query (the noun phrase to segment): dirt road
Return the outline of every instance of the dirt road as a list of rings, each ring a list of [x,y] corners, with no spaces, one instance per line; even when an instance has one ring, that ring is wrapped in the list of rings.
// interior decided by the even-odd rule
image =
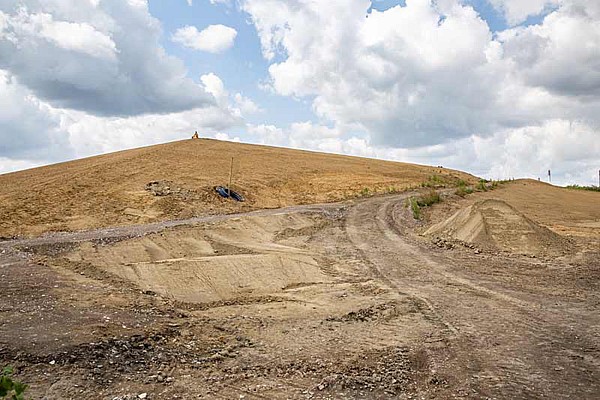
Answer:
[[[353,208],[347,220],[348,237],[372,266],[374,273],[389,285],[400,291],[423,300],[446,329],[442,331],[447,337],[456,358],[449,362],[440,361],[438,369],[453,375],[477,397],[512,398],[597,398],[600,393],[600,339],[597,333],[599,320],[597,310],[563,296],[547,296],[547,291],[553,283],[552,277],[536,274],[534,279],[518,274],[523,260],[491,259],[485,255],[469,256],[463,259],[425,251],[403,234],[403,212],[395,199],[382,198],[359,204]],[[528,288],[524,292],[502,281],[490,279],[490,268],[503,268],[514,275],[511,280],[527,279]],[[597,304],[598,294],[591,294],[594,298],[590,304]]]
[[[1,242],[0,363],[16,365],[20,379],[30,383],[32,398],[61,399],[69,398],[132,399],[146,392],[148,398],[563,398],[594,399],[600,397],[600,336],[599,293],[600,259],[594,249],[584,256],[543,259],[462,247],[441,248],[416,234],[416,223],[403,205],[408,194],[367,198],[342,204],[310,206],[68,234],[52,234],[36,239]]]

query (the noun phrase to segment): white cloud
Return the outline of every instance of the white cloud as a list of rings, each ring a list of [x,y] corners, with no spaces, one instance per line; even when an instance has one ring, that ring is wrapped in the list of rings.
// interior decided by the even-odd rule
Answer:
[[[240,93],[236,93],[233,98],[236,108],[239,109],[242,115],[249,115],[258,113],[263,111],[254,101],[249,98],[244,96]]]
[[[219,24],[217,25],[211,25],[199,32],[196,27],[191,26],[187,26],[180,28],[173,34],[172,39],[175,42],[192,49],[204,51],[212,53],[221,53],[231,48],[234,44],[235,39],[237,35],[237,31],[230,27]]]
[[[0,173],[4,173],[61,161],[146,145],[188,138],[197,130],[202,136],[214,137],[237,126],[243,126],[243,121],[236,111],[229,106],[216,106],[206,107],[168,114],[155,114],[126,117],[99,117],[79,111],[55,108],[37,99],[33,93],[17,82],[16,78],[6,71],[0,70]]]
[[[188,5],[191,6],[193,5],[193,0],[187,0]]]
[[[251,99],[244,96],[240,93],[236,93],[232,95],[227,91],[223,82],[215,73],[209,73],[201,76],[201,81],[206,91],[214,96],[219,106],[224,109],[228,109],[232,114],[240,118],[253,114],[255,114],[262,111],[259,106],[254,103]]]
[[[124,118],[106,118],[98,117],[76,111],[66,110],[54,110],[55,115],[60,116],[62,129],[67,132],[70,143],[77,157],[82,157],[151,144],[161,143],[167,141],[185,139],[190,137],[197,130],[202,137],[214,137],[221,132],[243,124],[242,120],[227,110],[219,107],[206,107],[172,114],[159,114],[136,116]]]
[[[365,0],[318,2],[304,2],[294,7],[289,1],[271,0],[246,0],[243,5],[257,27],[266,59],[272,59],[278,52],[284,59],[270,65],[269,72],[273,89],[281,95],[314,97],[313,108],[319,117],[332,121],[339,126],[360,128],[371,133],[375,143],[394,145],[419,145],[462,136],[488,128],[486,117],[491,111],[499,85],[495,67],[488,62],[487,55],[494,42],[487,26],[471,8],[455,4],[445,7],[445,20],[441,14],[441,10],[423,0],[409,0],[406,7],[393,7],[383,12],[374,11],[365,19],[370,2]]]
[[[94,57],[115,60],[117,52],[116,45],[110,36],[99,31],[89,24],[85,23],[76,23],[54,20],[53,16],[47,13],[29,14],[26,9],[22,8],[13,16],[1,13],[0,20],[4,20],[0,25],[5,27],[1,31],[10,30],[12,33],[12,39],[17,45],[37,40],[37,38],[44,39],[63,49],[83,53]]]
[[[598,101],[600,89],[600,4],[595,11],[593,7],[576,8],[573,4],[557,10],[546,17],[542,25],[535,25],[524,28],[515,28],[501,33],[499,37],[503,44],[505,58],[512,63],[516,74],[530,87],[540,87],[556,95],[571,96],[590,96],[590,100]]]
[[[20,84],[14,76],[7,71],[0,69],[0,158],[13,158],[17,160],[30,160],[30,164],[43,160],[48,161],[67,156],[72,155],[65,133],[60,127],[60,119],[52,114],[46,105],[40,102],[27,88]],[[17,167],[21,163],[12,163]],[[4,166],[1,170],[7,170]]]
[[[318,117],[343,131],[352,130],[365,132],[373,146],[416,147],[434,145],[472,136],[484,137],[522,127],[543,126],[549,121],[559,119],[581,121],[591,127],[600,127],[600,69],[599,3],[588,0],[565,0],[538,25],[514,28],[495,37],[488,26],[472,8],[457,0],[438,2],[426,0],[407,0],[405,5],[365,14],[371,2],[364,0],[333,0],[328,2],[280,0],[243,0],[242,7],[250,16],[260,36],[264,57],[272,62],[269,68],[270,86],[278,94],[309,99]]]
[[[211,94],[216,98],[218,102],[227,101],[228,92],[225,89],[223,81],[214,73],[207,73],[209,74],[202,75],[200,79],[206,91]]]
[[[508,23],[512,25],[516,25],[526,20],[530,16],[536,16],[547,10],[551,7],[556,6],[562,1],[558,0],[489,0],[494,7],[503,13]]]
[[[39,98],[59,108],[73,108],[98,115],[123,116],[151,113],[168,113],[209,105],[214,101],[210,95],[203,91],[202,86],[188,78],[186,69],[181,60],[167,55],[160,45],[161,27],[159,21],[150,15],[146,1],[138,0],[123,1],[119,0],[87,1],[71,0],[21,0],[16,8],[14,2],[0,2],[0,17],[2,29],[0,36],[0,68],[8,71]]]
[[[210,0],[210,2],[212,5],[216,5],[223,4],[221,5],[231,6],[232,2],[231,0]]]

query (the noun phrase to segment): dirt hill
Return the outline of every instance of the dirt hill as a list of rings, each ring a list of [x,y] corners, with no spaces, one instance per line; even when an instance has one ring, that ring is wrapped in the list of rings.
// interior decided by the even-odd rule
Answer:
[[[328,154],[204,139],[187,140],[108,154],[4,175],[0,175],[0,236],[27,236],[40,234],[48,231],[77,230],[99,227],[142,223],[201,215],[226,213],[301,204],[331,202],[368,194],[399,191],[429,180],[435,173],[437,181],[474,180],[471,175],[447,169]],[[232,156],[234,163],[232,187],[246,197],[246,202],[238,203],[220,198],[213,189],[217,185],[227,185]]]
[[[431,227],[426,233],[428,235],[449,238],[476,245],[483,248],[507,251],[514,253],[537,255],[559,255],[567,252],[569,247],[568,242],[558,234],[528,218],[504,201],[495,199],[489,199],[480,201],[457,212],[446,220]]]

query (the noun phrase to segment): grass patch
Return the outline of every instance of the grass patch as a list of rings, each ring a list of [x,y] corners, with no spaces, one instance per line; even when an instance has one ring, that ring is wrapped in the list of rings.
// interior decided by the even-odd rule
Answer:
[[[421,217],[421,211],[420,207],[416,198],[413,197],[409,199],[410,204],[410,208],[412,212],[414,219],[420,219]]]
[[[600,192],[600,186],[582,186],[574,184],[575,185],[569,185],[565,187],[568,189],[578,190],[591,191]]]
[[[415,219],[421,219],[421,210],[423,207],[427,207],[442,201],[440,194],[436,190],[432,190],[427,193],[417,197],[413,197],[409,198],[408,203],[409,201],[408,207],[409,206]]]
[[[457,188],[455,192],[455,194],[461,197],[464,197],[469,194],[473,193],[474,189],[470,186],[463,180],[459,179],[457,182]]]
[[[479,191],[487,192],[488,190],[487,181],[484,179],[480,179],[476,187]]]
[[[445,178],[435,174],[434,174],[429,177],[427,181],[421,183],[421,187],[427,187],[431,188],[444,187],[446,184],[446,180]]]
[[[0,399],[13,400],[24,400],[24,393],[28,386],[22,383],[12,379],[13,371],[12,367],[5,367],[0,374]]]
[[[456,189],[455,194],[461,197],[465,197],[466,195],[471,194],[474,192],[473,188],[470,186],[465,186],[460,186]]]
[[[424,207],[432,205],[441,202],[441,198],[439,193],[435,190],[431,190],[426,194],[422,195],[417,198],[417,202],[420,207]]]

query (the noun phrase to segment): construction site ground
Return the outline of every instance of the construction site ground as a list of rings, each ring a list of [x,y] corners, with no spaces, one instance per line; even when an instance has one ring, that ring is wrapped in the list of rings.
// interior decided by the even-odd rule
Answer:
[[[309,399],[454,399],[600,399],[600,194],[560,189],[532,181],[517,181],[488,192],[459,197],[446,190],[443,202],[423,211],[423,220],[415,220],[406,203],[412,192],[375,196],[322,205],[303,205],[238,214],[210,216],[76,232],[49,233],[34,238],[5,238],[0,243],[0,365],[13,365],[16,379],[29,384],[29,399]],[[524,221],[551,239],[533,253],[513,247],[503,250],[490,229],[489,246],[424,233],[463,209],[490,198],[507,203],[489,214],[502,230],[502,218]],[[557,252],[548,246],[560,242]]]

